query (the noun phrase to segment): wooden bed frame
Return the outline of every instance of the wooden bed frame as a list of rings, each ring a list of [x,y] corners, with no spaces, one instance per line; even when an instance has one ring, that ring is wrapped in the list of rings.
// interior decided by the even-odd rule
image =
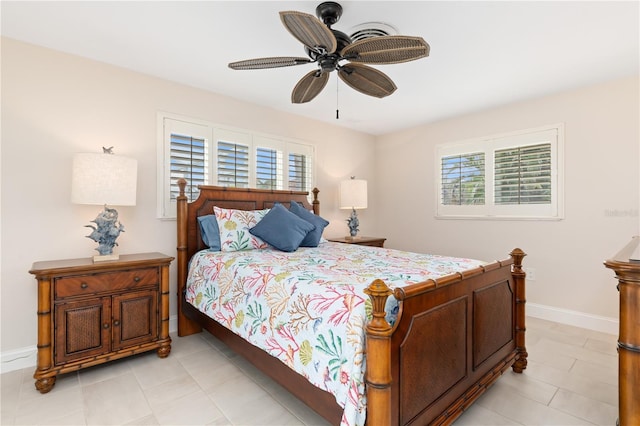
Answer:
[[[463,272],[397,289],[393,293],[382,280],[375,280],[366,290],[373,303],[373,318],[366,328],[366,359],[367,425],[450,424],[492,384],[509,367],[519,374],[527,367],[527,354],[525,346],[525,274],[522,269],[523,251],[516,248],[510,254],[510,258]],[[339,424],[343,412],[332,395],[315,387],[280,361],[252,345],[196,309],[184,300],[189,258],[205,247],[196,217],[213,213],[213,206],[247,210],[270,208],[276,201],[288,206],[292,199],[319,214],[318,190],[314,189],[314,199],[311,205],[307,200],[308,192],[279,191],[201,186],[199,198],[190,204],[184,192],[187,181],[180,179],[177,212],[178,334],[184,336],[199,332],[204,328],[271,377],[333,424]],[[392,327],[385,319],[384,302],[392,293],[399,302],[398,321]]]

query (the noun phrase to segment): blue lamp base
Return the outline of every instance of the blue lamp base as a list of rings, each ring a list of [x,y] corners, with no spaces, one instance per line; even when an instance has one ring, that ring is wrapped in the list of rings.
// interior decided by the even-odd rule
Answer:
[[[116,240],[120,233],[124,231],[124,226],[118,222],[118,214],[115,208],[108,208],[105,204],[104,209],[92,222],[97,225],[84,225],[94,230],[87,237],[99,243],[96,249],[99,254],[93,257],[94,262],[106,261],[110,261],[119,259],[119,254],[113,254],[113,247],[118,245]]]
[[[359,222],[355,208],[354,210],[353,208],[350,216],[347,220],[351,238],[355,238],[359,230]]]

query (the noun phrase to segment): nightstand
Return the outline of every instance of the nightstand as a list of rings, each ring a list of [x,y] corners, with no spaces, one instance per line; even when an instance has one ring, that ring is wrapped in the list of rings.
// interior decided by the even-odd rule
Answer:
[[[383,247],[386,240],[386,238],[376,237],[360,237],[358,236],[354,238],[350,237],[334,238],[329,238],[326,240],[333,242],[362,245],[364,246]]]
[[[169,266],[173,258],[160,253],[121,255],[119,260],[94,263],[90,258],[35,262],[30,272],[38,281],[38,340],[37,367],[34,375],[36,388],[42,393],[49,392],[55,384],[57,375],[77,370],[127,356],[156,349],[159,357],[164,358],[170,354],[172,340],[169,336]]]

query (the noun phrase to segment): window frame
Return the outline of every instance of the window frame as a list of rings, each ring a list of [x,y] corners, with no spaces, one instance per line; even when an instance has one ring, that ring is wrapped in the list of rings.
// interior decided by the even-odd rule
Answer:
[[[289,154],[299,154],[305,156],[306,178],[307,190],[311,194],[316,174],[315,145],[305,141],[273,135],[264,134],[245,129],[240,129],[170,113],[157,112],[157,121],[158,147],[157,152],[157,217],[161,219],[176,219],[176,202],[171,196],[171,162],[172,134],[179,134],[205,140],[205,150],[208,154],[208,184],[222,186],[218,180],[218,142],[221,141],[249,146],[249,188],[257,188],[257,152],[259,148],[276,151],[279,159],[277,174],[279,175],[275,189],[289,189]]]
[[[564,123],[559,123],[545,126],[450,143],[438,144],[435,148],[435,219],[525,220],[560,220],[564,218]],[[503,149],[530,146],[547,142],[551,143],[551,202],[547,204],[496,204],[494,199],[495,167],[495,151]],[[479,152],[484,152],[485,158],[485,203],[481,205],[446,205],[442,203],[442,159],[449,156],[462,155],[467,155]]]

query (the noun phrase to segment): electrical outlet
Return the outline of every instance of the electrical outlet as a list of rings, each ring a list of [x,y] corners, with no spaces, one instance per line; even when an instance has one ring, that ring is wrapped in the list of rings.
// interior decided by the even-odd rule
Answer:
[[[530,281],[535,281],[536,279],[536,268],[526,267],[522,269],[524,269],[526,274],[527,274],[526,279]]]

